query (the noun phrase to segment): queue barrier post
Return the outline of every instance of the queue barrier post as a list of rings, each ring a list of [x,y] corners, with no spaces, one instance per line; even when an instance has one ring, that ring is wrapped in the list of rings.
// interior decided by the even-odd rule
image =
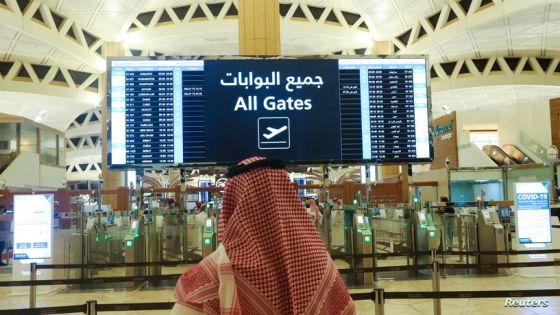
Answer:
[[[432,263],[432,288],[433,292],[440,292],[440,269],[439,262],[435,259]],[[433,301],[434,314],[437,315],[441,315],[441,299],[437,298],[434,298]]]
[[[384,315],[384,306],[385,302],[384,293],[384,289],[382,288],[375,288],[374,291],[375,314],[376,315]]]
[[[97,301],[95,300],[89,300],[87,301],[86,302],[86,315],[96,315],[97,313]]]
[[[35,281],[37,280],[37,263],[34,262],[30,264],[31,271],[30,269],[30,279],[32,282],[30,286],[30,290],[29,299],[30,297],[29,303],[29,307],[32,308],[36,308],[36,285]]]

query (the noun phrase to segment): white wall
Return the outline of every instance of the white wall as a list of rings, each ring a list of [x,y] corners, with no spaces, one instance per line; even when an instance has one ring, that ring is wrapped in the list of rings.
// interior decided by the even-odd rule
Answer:
[[[459,158],[459,167],[489,167],[496,166],[496,163],[491,160],[486,154],[475,145],[471,144],[472,145],[465,145],[459,148],[458,152]]]
[[[65,168],[40,165],[39,154],[35,153],[23,152],[11,163],[5,171],[0,174],[0,179],[5,179],[7,187],[30,188],[34,187],[57,188],[62,187],[62,183],[65,178],[66,173]]]
[[[499,120],[499,128],[498,132],[500,145],[511,144],[515,144],[523,150],[526,154],[535,159],[535,156],[522,145],[521,146],[520,131],[521,131],[544,148],[548,148],[552,143],[551,134],[549,101],[538,101],[525,104],[521,106],[516,106],[514,110],[504,110],[500,111]]]
[[[24,152],[19,155],[8,167],[5,171],[0,174],[0,179],[5,179],[7,187],[20,187],[20,188],[32,186],[39,186],[40,181],[39,178],[39,155],[35,153]]]
[[[519,147],[528,155],[534,159],[539,161],[528,149],[521,144],[521,132],[522,132],[543,147],[546,148],[551,145],[551,133],[549,103],[548,100],[543,100],[517,104],[505,107],[499,110],[481,110],[457,111],[457,137],[459,153],[459,167],[486,166],[495,165],[491,160],[475,152],[476,148],[469,148],[470,139],[469,130],[474,129],[498,129],[499,145],[513,144]]]
[[[439,201],[440,198],[444,196],[449,197],[448,180],[448,174],[447,169],[443,168],[441,169],[433,170],[420,173],[413,174],[412,179],[412,183],[429,182],[436,181],[438,185],[437,186],[437,199],[429,201]],[[424,201],[430,200],[425,198],[430,196],[423,196]]]
[[[470,143],[470,132],[467,130],[478,129],[494,129],[499,128],[498,122],[499,112],[495,111],[487,110],[472,110],[470,111],[458,111],[456,116],[457,118],[457,138],[458,146],[466,145]]]
[[[54,188],[58,188],[62,187],[62,182],[66,180],[66,172],[65,168],[61,167],[57,167],[42,165],[40,165],[39,173],[40,177],[39,186],[44,187]]]

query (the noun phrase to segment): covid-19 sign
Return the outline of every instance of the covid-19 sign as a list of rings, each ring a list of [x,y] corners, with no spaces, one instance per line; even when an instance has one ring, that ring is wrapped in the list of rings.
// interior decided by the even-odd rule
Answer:
[[[515,184],[515,198],[517,229],[517,233],[520,244],[547,243],[551,242],[550,200],[548,186],[548,182],[521,182]]]

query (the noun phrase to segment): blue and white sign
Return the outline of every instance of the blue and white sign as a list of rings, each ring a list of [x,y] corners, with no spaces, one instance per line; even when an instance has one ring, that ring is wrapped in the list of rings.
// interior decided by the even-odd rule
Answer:
[[[51,194],[38,194],[34,195],[14,195],[14,259],[38,259],[51,258],[52,254],[52,236],[53,206],[54,196]]]
[[[548,182],[521,182],[515,184],[515,194],[517,228],[517,234],[520,244],[547,243],[551,243],[551,228],[550,205],[550,199],[548,186]]]

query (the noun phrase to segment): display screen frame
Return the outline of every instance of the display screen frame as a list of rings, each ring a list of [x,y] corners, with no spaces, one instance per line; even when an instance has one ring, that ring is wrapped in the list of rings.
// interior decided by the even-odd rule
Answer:
[[[526,182],[514,182],[514,190],[515,222],[517,238],[520,245],[537,244],[549,244],[553,242],[552,235],[552,221],[551,217],[549,181],[528,181]]]
[[[106,87],[107,95],[106,99],[108,112],[107,127],[107,164],[109,169],[128,170],[148,168],[166,168],[199,167],[226,166],[234,165],[240,161],[215,161],[172,163],[112,164],[112,141],[111,106],[112,86],[111,82],[112,64],[113,61],[162,61],[169,60],[186,61],[193,60],[213,61],[222,60],[226,61],[231,60],[332,60],[348,59],[361,60],[375,59],[398,60],[402,59],[407,60],[419,59],[424,60],[425,68],[425,73],[427,109],[427,118],[429,157],[425,158],[393,159],[331,159],[309,160],[295,160],[285,159],[287,164],[308,165],[330,164],[331,165],[345,165],[372,164],[376,165],[391,164],[424,164],[434,162],[435,155],[432,131],[433,127],[432,110],[430,66],[428,55],[349,55],[345,56],[341,55],[318,55],[296,56],[258,56],[254,57],[250,56],[148,56],[126,57],[107,57],[107,74]],[[276,157],[272,155],[266,157]]]
[[[14,206],[13,256],[15,260],[44,259],[49,259],[53,257],[53,241],[54,233],[53,229],[54,217],[54,194],[18,194],[13,196]]]

